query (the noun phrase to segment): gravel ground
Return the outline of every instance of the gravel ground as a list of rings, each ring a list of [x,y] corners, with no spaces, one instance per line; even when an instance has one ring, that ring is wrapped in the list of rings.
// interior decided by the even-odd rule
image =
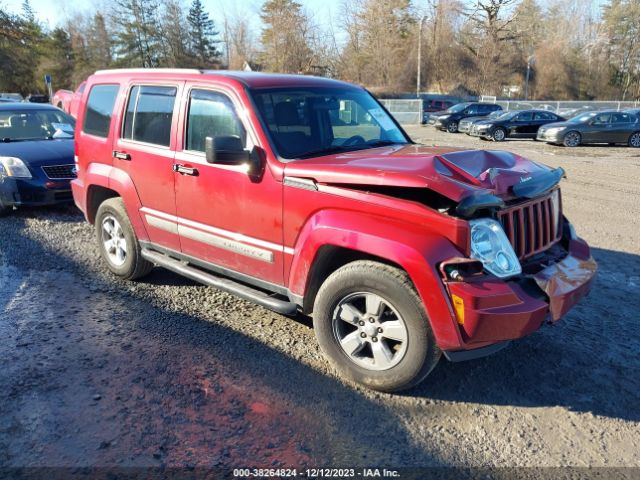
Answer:
[[[488,358],[456,365],[443,360],[424,384],[402,395],[378,394],[340,381],[321,357],[308,317],[287,318],[158,268],[140,283],[124,283],[104,272],[91,230],[74,207],[17,211],[0,220],[0,461],[4,467],[43,466],[186,466],[190,467],[303,466],[446,466],[483,467],[544,466],[640,467],[640,275],[640,186],[640,151],[627,148],[582,147],[570,150],[527,141],[488,143],[465,136],[440,133],[429,127],[409,128],[411,136],[422,143],[459,145],[470,148],[503,148],[566,170],[569,178],[563,182],[564,211],[591,245],[600,269],[592,294],[555,327],[546,328]]]

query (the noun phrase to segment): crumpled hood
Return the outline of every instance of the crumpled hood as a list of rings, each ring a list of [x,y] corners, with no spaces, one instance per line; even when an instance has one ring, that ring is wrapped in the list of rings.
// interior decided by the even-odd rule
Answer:
[[[35,167],[46,165],[74,164],[74,139],[70,139],[36,140],[30,141],[0,142],[0,156],[17,157],[24,161],[27,165]]]
[[[551,168],[539,164],[509,152],[485,150],[459,150],[441,147],[430,147],[422,145],[396,145],[289,162],[285,167],[285,176],[312,179],[321,184],[331,184],[385,186],[417,188],[427,188],[457,202],[471,195],[486,193],[496,195],[505,201],[514,197],[511,187],[535,179],[536,176],[550,172]]]

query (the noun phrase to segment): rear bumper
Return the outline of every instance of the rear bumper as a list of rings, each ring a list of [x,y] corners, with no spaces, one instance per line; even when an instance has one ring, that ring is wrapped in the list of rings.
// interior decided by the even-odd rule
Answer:
[[[36,206],[42,206],[69,203],[73,201],[69,180],[50,180],[44,181],[38,178],[28,179],[5,178],[0,183],[0,201],[5,207]]]
[[[588,294],[598,267],[590,254],[589,247],[581,240],[570,240],[568,255],[560,261],[547,267],[532,275],[524,275],[516,280],[504,281],[492,276],[481,277],[477,280],[466,282],[449,282],[448,286],[453,305],[458,304],[457,321],[464,345],[461,349],[446,353],[454,356],[460,351],[483,349],[489,354],[494,352],[489,346],[499,343],[524,337],[537,330],[547,321],[554,323],[564,316],[579,300]]]
[[[86,219],[86,194],[84,184],[80,179],[76,179],[71,182],[71,187],[73,200],[76,206],[82,211]]]

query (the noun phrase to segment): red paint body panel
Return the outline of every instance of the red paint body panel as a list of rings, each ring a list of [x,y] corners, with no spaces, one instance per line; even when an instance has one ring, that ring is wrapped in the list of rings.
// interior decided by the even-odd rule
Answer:
[[[72,186],[76,203],[86,214],[91,187],[100,186],[116,191],[122,197],[138,237],[283,288],[298,299],[307,295],[310,275],[319,250],[327,245],[349,249],[385,259],[402,267],[409,274],[425,306],[438,344],[442,350],[460,350],[476,348],[503,340],[523,337],[539,327],[550,310],[549,301],[529,296],[516,283],[482,275],[467,282],[444,282],[439,268],[442,261],[469,256],[469,222],[427,207],[417,195],[413,201],[394,196],[392,189],[409,189],[414,192],[434,192],[454,204],[475,193],[492,193],[509,202],[511,186],[550,169],[505,151],[458,151],[448,148],[413,145],[383,147],[284,163],[275,153],[246,89],[254,88],[324,86],[357,89],[361,87],[322,78],[233,72],[139,70],[100,73],[89,78],[80,103],[76,149],[80,171]],[[231,100],[263,162],[262,174],[250,177],[242,167],[207,163],[204,155],[185,150],[184,140],[189,93],[193,87],[219,91]],[[132,84],[178,86],[170,147],[164,148],[123,140],[119,137],[128,91]],[[102,139],[82,133],[83,111],[92,85],[99,84],[120,84],[108,139]],[[581,258],[579,278],[548,294],[562,314],[588,291],[592,276],[584,276],[590,256],[586,245],[572,240],[570,258]],[[459,326],[450,298],[452,292],[465,300],[465,323]],[[313,189],[298,188],[282,182],[287,177],[310,180]],[[177,164],[198,169],[198,176],[182,176],[171,169]],[[112,158],[112,149],[131,154],[131,162]]]

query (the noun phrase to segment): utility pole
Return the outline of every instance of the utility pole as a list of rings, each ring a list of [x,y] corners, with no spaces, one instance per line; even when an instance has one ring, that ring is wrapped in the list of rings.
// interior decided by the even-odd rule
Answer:
[[[531,53],[527,58],[527,67],[526,71],[525,88],[525,100],[528,100],[529,92],[529,83],[531,66],[534,60],[534,55]]]
[[[417,68],[416,91],[416,98],[419,98],[420,94],[421,76],[421,60],[422,38],[422,32],[424,24],[428,17],[424,14],[419,21],[418,41],[417,62]]]

